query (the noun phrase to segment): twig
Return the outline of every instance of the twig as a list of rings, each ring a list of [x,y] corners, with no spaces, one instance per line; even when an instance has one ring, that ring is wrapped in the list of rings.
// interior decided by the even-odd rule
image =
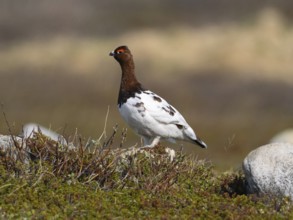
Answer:
[[[127,132],[127,128],[124,128],[122,131],[122,136],[121,141],[119,147],[122,148],[123,146],[124,141],[126,140]]]
[[[103,131],[99,138],[98,139],[99,144],[100,142],[103,136],[105,139],[107,137],[106,132],[107,123],[109,114],[109,108],[111,107],[108,106],[106,115],[104,124]]]
[[[28,184],[29,183],[24,183],[24,184],[20,186],[14,190],[9,194],[9,196],[16,192]]]
[[[13,184],[10,183],[0,186],[0,190],[4,188],[12,185]]]
[[[4,105],[5,104],[1,103],[1,108],[3,116],[4,116],[5,122],[8,128],[9,133],[14,143],[15,147],[19,150],[21,150],[19,144],[15,139],[14,134],[13,136],[12,131],[9,123],[5,112],[4,109]]]

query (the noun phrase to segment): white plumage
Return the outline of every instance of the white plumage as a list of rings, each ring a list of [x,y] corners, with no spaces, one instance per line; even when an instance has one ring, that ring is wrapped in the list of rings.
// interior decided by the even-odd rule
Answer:
[[[203,148],[207,148],[207,145],[197,137],[192,128],[188,124],[181,114],[163,98],[152,92],[143,88],[141,84],[136,79],[134,72],[134,65],[131,53],[126,46],[122,46],[109,53],[120,63],[122,70],[122,76],[120,89],[119,93],[118,104],[120,114],[130,127],[139,135],[143,137],[145,147],[155,147],[161,139],[162,139],[172,142],[176,142],[176,140],[182,140],[197,144]]]
[[[152,92],[147,90],[138,94],[134,97],[129,98],[126,103],[122,104],[119,109],[120,113],[123,118],[132,129],[138,134],[144,138],[144,142],[147,147],[153,147],[159,142],[160,138],[167,140],[174,143],[176,139],[185,140],[193,143],[197,138],[192,128],[188,124],[180,113],[164,99]]]

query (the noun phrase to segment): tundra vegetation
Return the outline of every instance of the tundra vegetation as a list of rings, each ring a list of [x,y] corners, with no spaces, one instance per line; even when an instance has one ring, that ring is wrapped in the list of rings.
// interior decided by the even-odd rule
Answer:
[[[153,149],[134,150],[138,148],[123,148],[123,142],[127,136],[126,131],[119,133],[116,126],[113,132],[109,137],[101,136],[98,140],[85,142],[79,135],[75,134],[71,146],[64,146],[39,133],[35,133],[32,137],[20,144],[16,142],[11,146],[10,154],[3,150],[1,151],[0,164],[1,175],[0,182],[0,215],[1,219],[22,218],[42,219],[53,218],[71,218],[81,219],[85,218],[158,219],[189,219],[199,218],[204,219],[277,219],[284,218],[289,219],[293,217],[293,208],[288,198],[277,198],[270,195],[247,195],[245,188],[245,180],[241,171],[224,173],[217,172],[210,163],[187,155],[178,150],[172,159],[161,144]]]

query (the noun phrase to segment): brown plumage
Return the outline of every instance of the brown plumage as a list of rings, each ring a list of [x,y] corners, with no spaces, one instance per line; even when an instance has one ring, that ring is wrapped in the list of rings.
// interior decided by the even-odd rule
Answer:
[[[135,66],[133,61],[133,57],[130,51],[127,46],[121,46],[117,48],[116,47],[115,51],[110,53],[110,56],[114,56],[114,58],[118,61],[120,65],[122,70],[122,74],[120,87],[118,99],[118,105],[120,106],[124,103],[126,102],[129,97],[135,97],[136,92],[138,95],[141,91],[145,91],[145,90],[142,85],[138,82],[134,73]]]

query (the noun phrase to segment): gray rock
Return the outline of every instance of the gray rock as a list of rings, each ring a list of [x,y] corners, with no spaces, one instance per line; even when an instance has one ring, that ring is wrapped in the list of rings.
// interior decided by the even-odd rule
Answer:
[[[0,148],[1,152],[5,154],[7,156],[15,159],[18,158],[22,159],[26,161],[28,160],[28,154],[26,150],[26,145],[25,141],[21,138],[14,136],[13,137],[10,135],[0,135]],[[17,145],[19,146],[16,146]]]
[[[12,137],[11,135],[0,135],[0,149],[4,150],[11,149],[9,148],[15,147],[15,145],[14,141],[15,140],[20,146],[26,142],[23,143],[23,142],[22,138],[21,138],[14,136],[13,137],[13,138]]]
[[[247,189],[249,193],[265,194],[269,194],[277,196],[288,196],[293,201],[293,144],[287,143],[273,143],[271,144],[265,145],[258,148],[249,153],[247,157],[244,160],[243,164],[243,168],[247,182]]]
[[[292,143],[293,145],[293,129],[287,129],[275,135],[270,141],[270,143]]]

